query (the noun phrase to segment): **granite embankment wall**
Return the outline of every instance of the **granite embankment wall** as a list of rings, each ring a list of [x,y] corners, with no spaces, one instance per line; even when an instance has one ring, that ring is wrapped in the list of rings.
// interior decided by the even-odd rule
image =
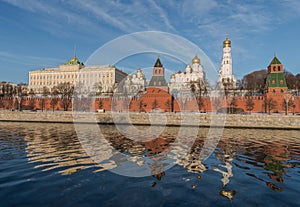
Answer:
[[[128,119],[128,114],[124,113],[95,113],[81,112],[77,113],[67,112],[20,112],[0,111],[0,122],[8,121],[13,122],[27,122],[50,123],[71,123],[75,122],[86,123],[94,123],[96,122],[102,124],[126,124],[147,125],[151,124],[175,126],[201,126],[206,127],[215,126],[220,127],[224,126],[230,128],[249,128],[272,129],[296,129],[300,130],[300,116],[293,116],[257,114],[246,115],[216,114],[197,114],[163,113],[130,113]]]

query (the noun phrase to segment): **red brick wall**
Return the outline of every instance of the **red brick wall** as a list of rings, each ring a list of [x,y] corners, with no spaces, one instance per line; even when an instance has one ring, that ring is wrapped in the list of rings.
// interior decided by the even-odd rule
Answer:
[[[166,112],[172,111],[176,112],[185,111],[189,112],[204,111],[211,112],[216,110],[216,102],[220,102],[218,108],[228,107],[232,97],[222,98],[217,101],[213,98],[203,97],[203,107],[198,111],[197,102],[193,99],[186,99],[185,104],[180,100],[173,99],[171,94],[170,94],[165,90],[158,88],[148,88],[145,93],[141,95],[141,98],[134,98],[130,99],[122,98],[114,98],[113,102],[111,98],[97,98],[92,101],[83,100],[86,104],[79,107],[82,110],[92,110],[99,109],[99,102],[102,101],[102,109],[108,111],[112,110],[111,104],[113,103],[113,109],[117,111],[126,111],[139,112],[140,110],[139,105],[141,105],[141,111],[150,112],[156,104],[156,109]],[[246,102],[248,98],[253,100],[254,104],[254,108],[251,112],[264,112],[265,108],[263,107],[264,99],[265,97],[274,99],[277,103],[276,107],[270,112],[275,112],[277,111],[282,113],[286,110],[283,105],[285,97],[285,93],[275,92],[277,93],[268,93],[266,96],[236,97],[237,108],[241,108],[247,111],[246,106]],[[16,98],[4,98],[0,97],[0,109],[5,109],[9,110],[18,108],[18,102]],[[42,98],[34,98],[34,109],[42,109]],[[300,113],[300,97],[294,97],[295,106],[294,111],[296,113]],[[31,102],[31,98],[24,98],[22,102],[23,109],[25,108],[29,109]],[[44,99],[45,104],[44,109],[47,110],[52,110],[51,101],[50,97]],[[54,107],[55,110],[64,110],[60,99]],[[289,113],[293,113],[293,108],[289,106]],[[72,109],[71,103],[68,110]],[[291,96],[289,101],[292,101]],[[126,100],[128,104],[125,104]]]

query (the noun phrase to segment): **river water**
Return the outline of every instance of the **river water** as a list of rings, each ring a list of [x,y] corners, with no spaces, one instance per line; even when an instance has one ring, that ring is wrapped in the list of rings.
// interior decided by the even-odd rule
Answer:
[[[200,128],[196,139],[187,141],[187,146],[175,144],[179,127],[166,127],[162,133],[156,139],[140,141],[126,137],[119,133],[115,126],[107,125],[99,125],[106,143],[99,146],[91,141],[95,149],[106,159],[93,159],[100,154],[93,155],[89,152],[83,140],[78,138],[73,124],[4,123],[0,124],[0,206],[141,206],[292,206],[300,206],[300,131],[239,129],[224,129],[223,134],[214,150],[207,159],[199,159],[209,128]],[[93,140],[92,135],[86,134],[86,140]],[[138,126],[142,130],[148,127]],[[181,152],[189,152],[183,156]],[[149,170],[143,171],[143,167]],[[174,151],[170,150],[173,146]]]

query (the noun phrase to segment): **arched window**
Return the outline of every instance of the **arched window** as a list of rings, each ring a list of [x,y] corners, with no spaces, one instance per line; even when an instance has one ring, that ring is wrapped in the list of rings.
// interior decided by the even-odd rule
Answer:
[[[276,66],[274,66],[273,69],[273,71],[276,71]]]

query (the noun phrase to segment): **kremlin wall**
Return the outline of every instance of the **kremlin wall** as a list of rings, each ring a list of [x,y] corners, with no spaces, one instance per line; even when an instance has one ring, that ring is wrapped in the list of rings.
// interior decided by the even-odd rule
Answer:
[[[44,96],[18,97],[0,97],[0,109],[13,110],[17,110],[20,108],[30,110],[58,110],[95,111],[99,109],[103,111],[132,112],[200,112],[204,113],[208,112],[231,113],[278,113],[295,114],[300,113],[300,98],[291,94],[288,90],[284,74],[283,65],[275,55],[269,65],[267,70],[268,72],[265,83],[264,93],[256,96],[250,96],[240,92],[236,87],[236,81],[232,71],[231,42],[227,37],[223,44],[223,55],[216,88],[211,88],[208,84],[205,78],[205,73],[200,60],[197,55],[192,59],[192,65],[187,65],[184,72],[179,71],[175,74],[171,75],[169,84],[165,79],[164,68],[160,57],[158,57],[153,67],[151,79],[147,85],[146,79],[140,68],[132,75],[128,75],[116,68],[107,66],[103,69],[94,67],[86,67],[89,69],[84,69],[84,64],[78,60],[75,53],[73,58],[59,68],[55,69],[45,69],[30,72],[30,82],[28,88],[37,94],[44,88],[47,83],[59,83],[50,79],[54,77],[62,78],[66,77],[74,81],[76,77],[81,77],[83,86],[90,84],[91,78],[87,71],[93,71],[98,80],[103,81],[101,87],[100,92],[97,96],[77,98],[73,96],[68,99],[57,94],[54,99],[51,95]],[[221,91],[225,94],[221,96],[212,95]],[[63,69],[64,75],[59,75],[59,71]],[[115,89],[112,87],[118,85]],[[83,75],[79,74],[84,71]],[[40,78],[37,74],[41,74]],[[41,78],[44,82],[40,82]]]

